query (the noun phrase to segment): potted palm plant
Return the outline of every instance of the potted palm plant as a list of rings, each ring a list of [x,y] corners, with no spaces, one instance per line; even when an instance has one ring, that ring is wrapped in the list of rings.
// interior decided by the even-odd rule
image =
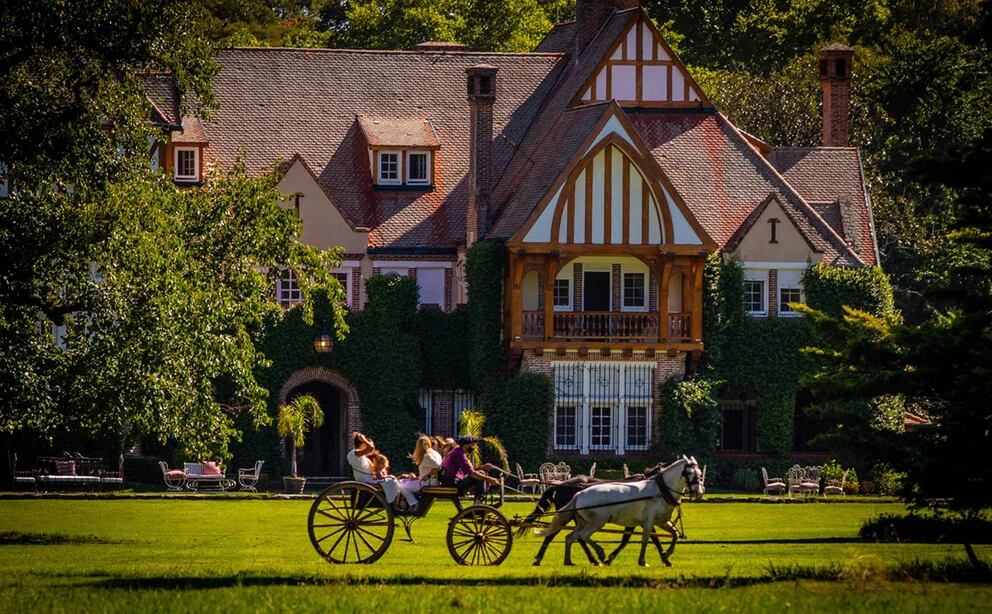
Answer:
[[[307,432],[322,425],[324,416],[319,403],[311,395],[302,395],[283,405],[279,409],[277,429],[280,436],[288,439],[290,444],[291,471],[289,476],[284,477],[284,489],[287,494],[299,494],[303,492],[306,479],[297,475],[297,448],[302,448],[305,444],[305,436]]]

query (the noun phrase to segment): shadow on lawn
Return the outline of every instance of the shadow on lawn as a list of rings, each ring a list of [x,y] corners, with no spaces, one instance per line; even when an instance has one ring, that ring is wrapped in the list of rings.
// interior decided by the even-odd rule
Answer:
[[[110,540],[91,535],[70,535],[59,533],[35,533],[12,531],[14,532],[0,532],[0,546],[33,545],[72,545],[95,544],[120,544],[125,542],[117,540]]]
[[[162,576],[138,578],[105,578],[90,585],[99,588],[125,590],[203,590],[242,587],[363,585],[368,586],[405,586],[436,585],[474,587],[509,587],[532,586],[564,587],[681,588],[734,588],[779,582],[812,581],[865,583],[869,581],[987,583],[992,581],[992,569],[985,563],[974,565],[966,561],[949,559],[941,561],[911,561],[889,566],[860,561],[820,566],[770,565],[766,573],[759,576],[716,576],[687,578],[681,575],[670,578],[649,577],[641,575],[601,577],[582,571],[577,574],[545,577],[525,576],[500,576],[472,579],[437,578],[425,575],[410,575],[374,578],[346,576],[332,578],[309,576],[239,575],[182,578]]]

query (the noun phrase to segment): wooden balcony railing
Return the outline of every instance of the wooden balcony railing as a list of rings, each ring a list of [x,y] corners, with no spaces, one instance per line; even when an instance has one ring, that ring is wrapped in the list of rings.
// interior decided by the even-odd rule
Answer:
[[[555,312],[553,316],[553,330],[549,338],[562,341],[602,340],[656,342],[660,341],[679,342],[691,342],[691,314],[687,312],[667,313],[667,335],[659,337],[659,312],[586,312]],[[524,340],[536,340],[545,338],[545,315],[543,311],[523,311],[521,321],[521,335]]]

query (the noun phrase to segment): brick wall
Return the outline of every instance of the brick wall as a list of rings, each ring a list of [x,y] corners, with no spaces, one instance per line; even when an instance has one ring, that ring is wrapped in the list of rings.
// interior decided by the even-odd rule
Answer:
[[[582,306],[583,273],[583,268],[581,263],[574,263],[573,268],[573,311],[582,311]]]
[[[361,284],[362,286],[363,281],[360,267],[353,267],[351,270],[351,295],[350,300],[352,309],[361,309],[362,307],[360,300]]]
[[[768,316],[776,315],[778,312],[778,294],[777,271],[776,269],[770,269],[768,273]]]
[[[444,303],[443,307],[444,311],[449,312],[452,310],[453,292],[453,276],[454,272],[452,268],[444,269]]]
[[[612,311],[621,311],[622,289],[622,285],[621,264],[613,264],[612,267],[611,283],[612,287]]]
[[[454,436],[454,392],[449,390],[436,390],[432,396],[432,434],[450,437]]]

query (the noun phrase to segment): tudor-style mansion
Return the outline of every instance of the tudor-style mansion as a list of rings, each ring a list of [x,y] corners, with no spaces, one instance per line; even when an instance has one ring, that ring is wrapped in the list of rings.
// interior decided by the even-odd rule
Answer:
[[[157,121],[171,134],[158,148],[159,163],[180,183],[199,183],[208,167],[230,163],[245,148],[249,170],[258,171],[287,159],[281,186],[303,221],[303,241],[321,248],[343,246],[345,255],[339,274],[352,309],[362,309],[368,277],[393,273],[415,277],[422,302],[448,311],[468,301],[463,265],[468,246],[482,239],[500,239],[507,250],[504,333],[514,369],[550,374],[556,387],[551,447],[561,454],[624,454],[647,448],[656,434],[655,397],[658,383],[693,369],[703,346],[701,309],[704,261],[712,253],[738,254],[744,263],[746,307],[755,317],[788,316],[786,304],[804,300],[800,277],[812,262],[853,268],[878,264],[874,230],[858,150],[847,145],[852,49],[835,44],[822,50],[819,69],[823,90],[823,147],[774,147],[738,129],[715,108],[635,0],[578,0],[576,20],[555,25],[533,53],[477,53],[457,44],[428,42],[406,51],[243,48],[220,51],[214,89],[219,106],[209,122],[179,115],[175,91],[167,74],[148,81]],[[314,368],[292,375],[278,393],[281,399],[323,387],[321,402],[341,413],[337,434],[359,426],[361,400],[340,373]],[[427,390],[420,395],[429,432],[452,432],[457,411],[473,402],[465,392]],[[277,301],[290,306],[301,298],[294,279],[287,274],[277,289]],[[346,447],[342,444],[314,471],[335,471]],[[725,433],[725,440],[747,446],[748,433]]]

